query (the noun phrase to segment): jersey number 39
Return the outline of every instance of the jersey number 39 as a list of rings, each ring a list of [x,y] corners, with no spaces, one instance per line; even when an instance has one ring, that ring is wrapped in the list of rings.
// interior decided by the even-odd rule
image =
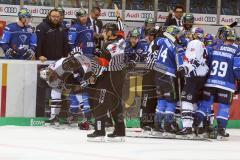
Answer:
[[[225,77],[227,72],[228,67],[228,63],[227,62],[223,62],[215,61],[216,60],[212,61],[212,69],[210,74],[213,76],[216,75],[220,77]]]

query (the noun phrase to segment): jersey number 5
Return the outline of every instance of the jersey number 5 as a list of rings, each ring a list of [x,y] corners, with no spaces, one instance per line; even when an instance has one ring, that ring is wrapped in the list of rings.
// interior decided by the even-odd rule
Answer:
[[[227,72],[228,64],[227,62],[220,62],[219,64],[219,61],[213,61],[212,64],[212,69],[210,74],[212,75],[216,75],[220,77],[225,77]]]

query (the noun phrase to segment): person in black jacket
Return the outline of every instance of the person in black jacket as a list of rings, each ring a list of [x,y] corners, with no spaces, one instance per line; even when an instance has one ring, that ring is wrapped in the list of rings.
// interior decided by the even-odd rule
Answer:
[[[69,48],[67,33],[65,29],[64,29],[62,25],[61,14],[58,9],[52,9],[49,13],[47,17],[43,21],[43,22],[39,24],[36,28],[36,32],[38,41],[37,52],[37,59],[42,60],[40,61],[53,60],[57,60],[63,57],[66,57],[70,51],[70,46]]]
[[[184,7],[180,5],[177,5],[174,9],[173,13],[171,10],[168,16],[164,25],[165,26],[175,25],[176,26],[181,26],[183,25],[182,20],[183,15],[184,11]]]

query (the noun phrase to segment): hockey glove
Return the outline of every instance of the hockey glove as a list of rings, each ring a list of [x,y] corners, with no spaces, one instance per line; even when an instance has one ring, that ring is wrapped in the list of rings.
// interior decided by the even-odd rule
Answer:
[[[27,60],[31,60],[35,55],[35,52],[31,49],[28,49],[25,53],[24,52],[23,59]]]
[[[14,58],[18,55],[17,54],[12,48],[10,48],[6,51],[5,55],[10,58]]]
[[[69,53],[72,55],[78,54],[82,55],[83,54],[82,49],[83,48],[77,47],[73,48],[73,50]]]

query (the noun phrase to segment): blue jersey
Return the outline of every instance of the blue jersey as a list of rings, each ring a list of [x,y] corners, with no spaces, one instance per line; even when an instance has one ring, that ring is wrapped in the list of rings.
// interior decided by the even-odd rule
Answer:
[[[140,35],[140,39],[144,39],[145,37],[145,29],[146,28],[143,27],[139,28]]]
[[[227,45],[224,44],[220,45],[215,45],[213,51],[209,53],[209,64],[210,72],[206,83],[205,86],[209,87],[213,87],[222,89],[233,92],[235,91],[235,85],[234,66],[234,61],[235,57],[239,54],[239,50],[237,46],[233,44],[231,45]]]
[[[126,47],[124,52],[125,54],[125,58],[128,60],[132,60],[140,62],[143,62],[147,55],[147,50],[149,45],[148,44],[145,40],[139,40],[136,46],[134,47],[132,47],[130,42],[128,39],[126,42]]]
[[[37,45],[37,37],[35,33],[34,34],[34,29],[30,26],[29,25],[22,27],[21,27],[16,23],[11,23],[5,27],[2,38],[0,42],[1,46],[5,52],[10,48],[14,50],[17,54],[16,60],[17,59],[23,59],[23,57],[22,57],[24,54],[28,49],[32,49],[34,52]],[[8,58],[10,57],[5,57]]]
[[[176,70],[177,69],[177,65],[176,60],[179,60],[179,56],[177,59],[176,56],[176,47],[169,39],[165,38],[158,38],[160,39],[156,39],[154,43],[155,43],[155,45],[159,46],[159,50],[157,54],[156,60],[155,61],[155,65],[154,65],[156,69],[155,70],[162,72],[165,74],[176,77],[175,76]]]
[[[79,24],[81,23],[77,23],[70,27],[68,34],[69,43],[72,49],[76,47],[80,47],[85,55],[92,56],[93,56],[95,46],[94,45],[94,39],[93,35],[94,33],[93,29],[90,29],[90,26],[84,25]]]

